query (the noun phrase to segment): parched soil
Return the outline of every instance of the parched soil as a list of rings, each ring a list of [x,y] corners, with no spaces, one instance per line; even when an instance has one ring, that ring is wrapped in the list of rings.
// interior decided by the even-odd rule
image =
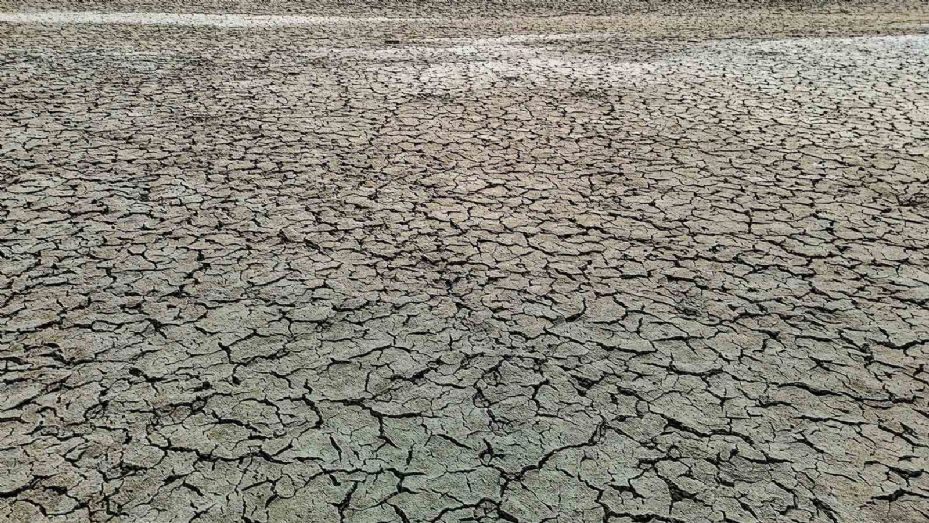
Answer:
[[[519,9],[416,10],[294,9],[292,1],[229,11],[132,4],[120,13],[92,2],[5,4],[0,26],[0,521],[253,522],[726,522],[923,523],[929,517],[929,12],[901,5],[660,10],[653,2],[611,14],[608,4],[570,14]]]

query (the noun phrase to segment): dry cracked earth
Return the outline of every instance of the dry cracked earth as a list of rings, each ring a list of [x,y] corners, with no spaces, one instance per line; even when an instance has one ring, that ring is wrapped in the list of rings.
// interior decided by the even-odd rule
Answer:
[[[168,11],[47,13],[5,4],[0,25],[0,521],[265,522],[926,522],[929,508],[929,13],[916,9],[637,11],[615,14],[487,13],[483,16],[358,16],[349,12],[179,15]]]

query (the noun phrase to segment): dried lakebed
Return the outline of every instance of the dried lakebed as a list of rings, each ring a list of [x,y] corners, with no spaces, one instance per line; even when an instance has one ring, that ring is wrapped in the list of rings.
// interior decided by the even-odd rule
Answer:
[[[657,15],[405,19],[159,13],[20,12],[0,14],[0,465],[0,521],[205,521],[834,522],[922,522],[929,519],[929,42],[925,15],[728,12],[703,16]]]

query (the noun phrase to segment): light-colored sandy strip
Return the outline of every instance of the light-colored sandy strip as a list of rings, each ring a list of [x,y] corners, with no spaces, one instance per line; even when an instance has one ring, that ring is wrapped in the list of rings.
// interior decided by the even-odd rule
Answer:
[[[245,28],[303,26],[318,25],[378,23],[397,21],[427,21],[432,19],[424,18],[357,17],[343,16],[268,15],[173,13],[141,12],[47,11],[36,11],[32,12],[0,12],[0,23],[35,24],[104,24],[188,26]]]

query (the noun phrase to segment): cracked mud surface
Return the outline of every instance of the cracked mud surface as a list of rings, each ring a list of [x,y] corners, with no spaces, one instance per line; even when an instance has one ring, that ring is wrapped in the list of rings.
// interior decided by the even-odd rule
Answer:
[[[0,521],[299,521],[922,522],[929,519],[929,39],[926,13],[816,14],[727,11],[703,16],[547,17],[288,23],[242,25],[141,17],[139,24],[0,22],[0,483]]]

